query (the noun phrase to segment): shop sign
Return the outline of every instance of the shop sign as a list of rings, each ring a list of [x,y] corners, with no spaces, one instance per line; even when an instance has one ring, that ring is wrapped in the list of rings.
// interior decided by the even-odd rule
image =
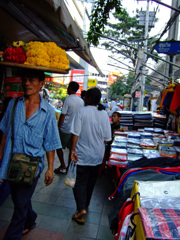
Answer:
[[[97,84],[97,80],[95,79],[88,79],[88,89],[94,87],[96,87]]]
[[[139,92],[141,91],[136,91],[135,97],[138,98],[139,98],[141,93]]]
[[[175,53],[180,53],[180,41],[163,41],[165,42],[160,42],[157,44],[156,44],[154,49],[159,53],[168,53],[166,54]]]
[[[81,92],[83,89],[84,76],[85,72],[84,70],[71,70],[71,81],[75,81],[78,82],[79,86],[79,90],[77,91],[77,95],[80,96],[81,94]]]

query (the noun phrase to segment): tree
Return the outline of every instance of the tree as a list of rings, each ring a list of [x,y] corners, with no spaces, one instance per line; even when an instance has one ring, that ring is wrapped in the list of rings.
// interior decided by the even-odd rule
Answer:
[[[106,49],[113,51],[111,52],[120,54],[126,58],[130,59],[131,63],[135,66],[137,55],[137,49],[143,48],[144,34],[144,26],[139,26],[139,12],[137,9],[135,16],[131,18],[126,10],[122,8],[121,1],[119,0],[107,0],[105,1],[99,0],[95,1],[90,20],[91,20],[90,25],[90,29],[88,33],[87,41],[91,44],[96,46],[99,44],[99,40],[101,36],[97,33],[103,34],[107,36],[112,39],[120,40],[124,45],[116,41],[110,40],[106,41],[101,45],[105,45]],[[118,22],[114,24],[108,22],[109,16],[111,10],[114,10],[113,15]],[[154,38],[149,40],[148,45],[150,51],[153,43],[158,39]]]
[[[129,94],[131,93],[131,89],[134,82],[135,81],[133,76],[134,74],[133,72],[129,72],[129,74],[127,76],[123,75],[119,77],[118,78],[112,85],[111,83],[110,90],[111,88],[111,93],[112,97],[116,98],[118,97],[122,99],[124,95],[125,94]]]

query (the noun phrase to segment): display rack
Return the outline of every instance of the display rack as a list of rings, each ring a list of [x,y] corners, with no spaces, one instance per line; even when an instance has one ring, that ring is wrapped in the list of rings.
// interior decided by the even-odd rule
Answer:
[[[62,69],[52,68],[41,66],[36,66],[24,64],[14,63],[4,62],[0,62],[0,67],[8,67],[19,68],[30,69],[41,70],[45,72],[58,73],[64,74],[68,74],[70,69]]]

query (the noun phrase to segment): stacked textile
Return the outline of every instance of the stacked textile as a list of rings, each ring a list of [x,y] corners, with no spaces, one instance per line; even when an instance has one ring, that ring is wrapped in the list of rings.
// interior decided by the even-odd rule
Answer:
[[[114,139],[111,145],[110,156],[108,163],[109,166],[115,165],[119,167],[123,168],[127,167],[127,138],[123,136],[119,136],[115,135]]]
[[[142,127],[140,128],[148,127],[152,127],[153,125],[153,121],[152,114],[149,112],[138,112],[134,114],[134,127]]]
[[[132,112],[128,111],[122,111],[120,112],[121,114],[120,124],[124,127],[127,127],[128,130],[132,130],[133,128],[133,116]]]
[[[165,115],[159,115],[155,114],[154,116],[153,114],[153,126],[159,128],[163,128],[163,130],[166,126],[166,123],[167,119]]]
[[[140,142],[141,134],[138,132],[129,132],[128,136],[127,151],[128,160],[129,162],[138,160],[143,157],[143,152],[141,147],[140,146]]]
[[[118,132],[114,132],[114,140],[111,145],[110,156],[108,163],[108,166],[115,165],[121,168],[126,168],[128,164],[132,162],[140,159],[146,157],[147,159],[163,157],[174,158],[180,157],[179,153],[180,151],[180,135],[172,131],[166,130],[159,128],[148,128],[146,127],[140,131]]]

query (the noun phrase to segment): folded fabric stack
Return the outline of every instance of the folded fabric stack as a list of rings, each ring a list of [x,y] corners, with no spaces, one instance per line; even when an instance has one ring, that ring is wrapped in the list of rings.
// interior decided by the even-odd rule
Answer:
[[[152,139],[141,139],[140,146],[144,149],[150,149],[152,150],[155,149],[153,150],[157,149],[157,146]]]
[[[151,139],[152,141],[153,137],[153,134],[149,132],[142,132],[141,135],[141,139]]]
[[[142,127],[140,128],[148,127],[152,127],[153,125],[153,121],[152,114],[147,112],[146,113],[144,112],[136,112],[138,113],[134,114],[134,127]]]
[[[150,128],[146,127],[144,128],[144,132],[154,133],[152,132],[154,132],[154,128]]]
[[[140,144],[140,140],[141,136],[140,132],[135,132],[135,131],[133,132],[129,132],[127,140],[127,150],[128,162],[134,161],[138,160],[143,157],[142,147],[141,149]]]
[[[122,168],[126,168],[128,163],[127,160],[127,138],[123,136],[115,136],[113,141],[111,145],[110,156],[108,163],[109,166],[115,165]]]
[[[164,139],[158,139],[160,140],[156,143],[158,144],[158,149],[161,145],[162,146],[172,147],[173,145],[173,141],[167,141],[169,140],[162,138]]]
[[[127,148],[128,161],[138,160],[139,159],[143,157],[143,153],[142,149],[131,148]]]
[[[159,149],[160,154],[162,157],[166,157],[175,158],[177,157],[177,153],[175,148],[173,147],[164,146],[160,146]]]
[[[153,158],[165,157],[176,158],[178,157],[180,160],[180,135],[172,131],[163,130],[162,128],[151,128],[147,127],[139,131],[121,132],[115,132],[115,136],[112,145],[111,143],[110,157],[108,162],[108,166],[115,165],[121,168],[126,168],[129,163],[140,159],[144,157],[148,159]]]
[[[175,140],[180,139],[180,134],[170,131],[166,131],[165,134],[166,138],[169,140]]]
[[[161,156],[158,150],[148,149],[143,149],[143,154],[146,158],[150,159],[151,158],[156,158],[161,157]]]
[[[121,114],[120,124],[124,127],[127,127],[128,130],[132,130],[133,128],[133,116],[132,112],[128,111],[122,111],[120,112]]]
[[[125,132],[115,131],[114,134],[115,138],[117,136],[122,136],[127,137],[128,133],[129,132]]]
[[[165,115],[159,115],[155,114],[157,115],[153,115],[153,126],[159,128],[163,128],[163,130],[166,126],[166,123],[167,119]]]

